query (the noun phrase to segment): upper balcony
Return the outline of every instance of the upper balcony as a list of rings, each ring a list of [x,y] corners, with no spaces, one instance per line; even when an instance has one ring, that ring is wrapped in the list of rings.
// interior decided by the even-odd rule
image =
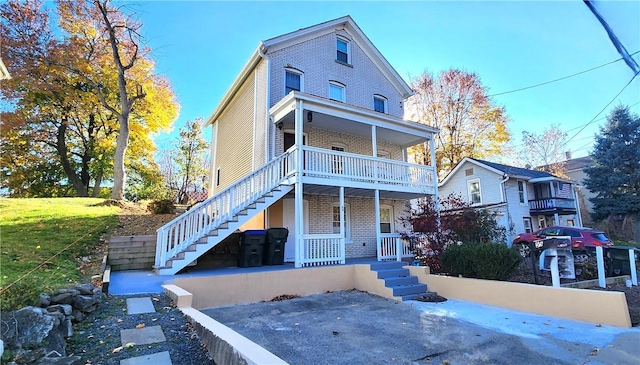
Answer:
[[[531,214],[557,213],[561,215],[566,214],[576,214],[577,210],[576,203],[574,199],[561,198],[548,198],[532,200],[529,200],[529,207]]]
[[[407,199],[436,193],[436,173],[433,158],[430,165],[410,162],[408,148],[418,145],[423,146],[433,154],[433,138],[438,129],[371,110],[299,92],[292,92],[270,109],[270,120],[282,133],[275,133],[271,145],[274,149],[273,155],[278,155],[286,150],[291,153],[291,169],[298,173],[293,176],[305,184],[305,192],[323,194],[333,194],[331,189],[340,186],[348,188],[345,193],[363,196],[373,195],[373,189],[388,193],[387,198]],[[348,149],[332,148],[330,140],[339,138],[351,140]]]

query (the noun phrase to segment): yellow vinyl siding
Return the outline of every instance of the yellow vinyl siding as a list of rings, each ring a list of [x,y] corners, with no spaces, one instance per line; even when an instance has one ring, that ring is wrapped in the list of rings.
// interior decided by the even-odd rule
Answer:
[[[220,170],[220,185],[215,187],[216,192],[225,188],[252,171],[254,124],[254,77],[249,77],[238,91],[226,109],[217,121],[218,127],[216,159],[215,168]],[[216,171],[213,171],[215,180]]]
[[[266,104],[267,76],[267,62],[262,60],[256,69],[256,75],[255,73],[257,84],[256,89],[255,134],[254,157],[254,167],[257,168],[265,164],[267,159],[265,150],[267,142],[266,124],[267,116]]]

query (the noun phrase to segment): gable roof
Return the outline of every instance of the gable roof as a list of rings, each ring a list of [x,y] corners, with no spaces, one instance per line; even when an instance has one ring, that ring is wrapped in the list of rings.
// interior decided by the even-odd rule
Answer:
[[[258,45],[230,87],[225,93],[215,109],[207,119],[206,124],[212,124],[218,117],[262,58],[266,58],[269,53],[326,34],[331,33],[338,29],[344,30],[350,34],[355,42],[371,60],[396,89],[405,99],[414,94],[409,86],[378,50],[351,17],[349,15],[304,28],[262,41]]]
[[[553,167],[553,166],[558,164],[562,164],[565,172],[570,172],[584,169],[584,168],[592,166],[595,164],[591,156],[582,157],[566,160],[559,163],[542,166],[540,167],[543,168],[549,166]]]
[[[466,157],[457,164],[454,168],[442,181],[439,185],[444,185],[451,177],[455,175],[460,168],[467,162],[486,169],[500,175],[507,175],[513,178],[519,178],[525,180],[531,180],[535,179],[540,180],[564,180],[544,171],[533,170],[511,166],[488,161]]]

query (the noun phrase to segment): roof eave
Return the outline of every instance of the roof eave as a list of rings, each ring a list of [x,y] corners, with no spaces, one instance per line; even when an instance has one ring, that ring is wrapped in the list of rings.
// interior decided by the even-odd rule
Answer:
[[[235,95],[236,93],[247,78],[259,63],[266,48],[263,42],[260,42],[247,61],[229,88],[225,93],[215,109],[207,119],[205,125],[210,125],[214,123]]]

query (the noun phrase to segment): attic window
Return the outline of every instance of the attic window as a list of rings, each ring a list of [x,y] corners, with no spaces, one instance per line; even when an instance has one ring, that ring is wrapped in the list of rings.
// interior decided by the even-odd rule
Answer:
[[[329,98],[336,101],[345,102],[345,85],[342,84],[338,82],[333,81],[329,81]]]
[[[474,172],[473,168],[468,168],[470,169],[465,169],[465,176],[470,176],[474,174]]]
[[[296,70],[290,69],[285,69],[285,95],[292,91],[302,91],[303,79],[302,81],[303,76],[302,72]]]
[[[350,64],[350,42],[345,38],[337,37],[336,48],[337,53],[336,54],[336,61],[346,64]]]
[[[374,110],[378,112],[385,113],[387,113],[387,100],[384,96],[378,95],[374,95]]]

